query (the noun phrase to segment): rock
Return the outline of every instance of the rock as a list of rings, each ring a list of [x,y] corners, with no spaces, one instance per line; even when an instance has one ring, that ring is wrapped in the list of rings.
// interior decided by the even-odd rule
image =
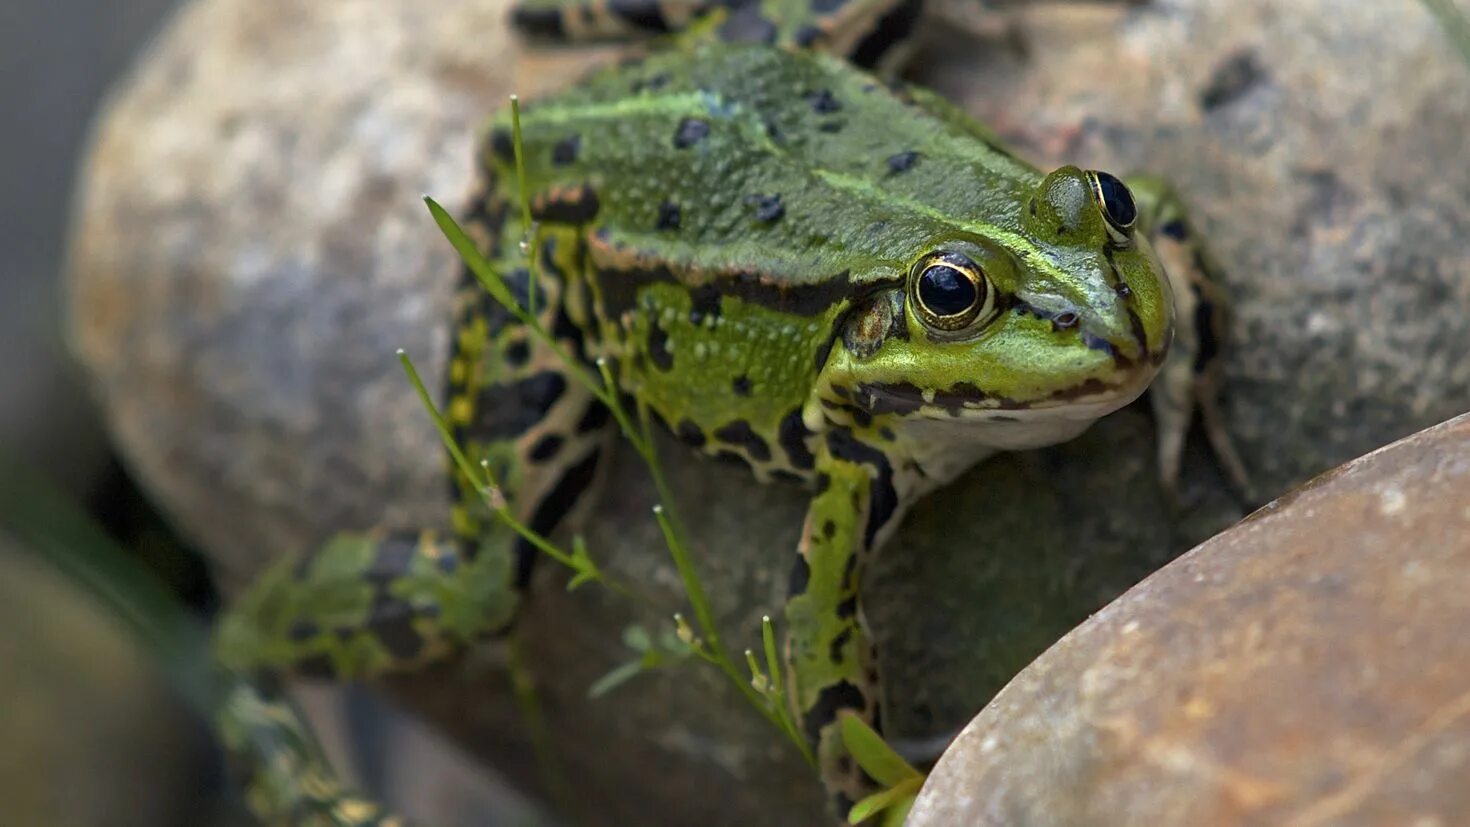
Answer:
[[[567,81],[587,60],[514,46],[497,0],[443,4],[197,0],[177,20],[105,113],[91,154],[73,245],[71,336],[133,467],[187,534],[209,550],[231,590],[275,554],[312,545],[339,528],[438,523],[445,512],[442,458],[433,433],[391,354],[404,346],[436,386],[447,336],[452,256],[416,199],[426,191],[452,203],[467,183],[473,126],[514,87],[528,96]],[[1038,4],[1016,17],[1011,36],[970,40],[931,20],[918,78],[961,100],[1037,160],[1123,168],[1146,165],[1179,181],[1228,264],[1239,316],[1238,345],[1227,362],[1227,415],[1261,492],[1269,495],[1376,446],[1458,412],[1470,388],[1467,266],[1462,239],[1470,235],[1470,169],[1461,163],[1466,73],[1427,15],[1408,3],[1391,27],[1361,3],[1240,1],[1226,12],[1200,0],[1163,0],[1138,8]],[[864,598],[889,680],[891,734],[924,735],[956,729],[1022,666],[1098,606],[1242,513],[1199,448],[1187,454],[1179,520],[1154,482],[1149,414],[1135,405],[1067,446],[991,461],[916,508],[887,554],[870,568]],[[648,510],[654,499],[646,476],[626,452],[611,469],[617,481],[587,525],[592,552],[615,573],[646,586],[654,604],[636,608],[592,588],[567,595],[550,565],[519,629],[564,763],[598,824],[637,821],[656,810],[671,823],[813,823],[821,805],[808,772],[724,682],[696,667],[646,677],[595,703],[584,697],[594,679],[632,655],[618,641],[626,623],[663,624],[683,600]],[[790,488],[753,486],[747,473],[699,461],[667,443],[665,460],[721,623],[736,646],[753,645],[759,617],[779,608],[804,505]],[[472,750],[530,784],[529,754],[502,678],[473,658],[395,687]]]
[[[149,827],[160,824],[226,824],[200,818],[201,808],[209,805],[211,772],[202,733],[157,671],[149,653],[98,603],[5,531],[0,533],[0,622],[7,631],[0,639],[0,732],[0,793],[5,799],[6,824],[58,827]]]
[[[1164,567],[1073,631],[1020,673],[962,732],[931,774],[908,821],[909,826],[970,825],[1298,824],[1303,825],[1454,824],[1470,811],[1470,657],[1470,514],[1470,414],[1412,436],[1326,474]]]

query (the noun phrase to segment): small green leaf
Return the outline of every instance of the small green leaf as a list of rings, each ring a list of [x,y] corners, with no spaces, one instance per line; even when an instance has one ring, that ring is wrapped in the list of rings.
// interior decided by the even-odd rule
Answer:
[[[596,681],[588,690],[588,696],[592,699],[598,699],[645,671],[645,666],[641,658],[639,660],[628,662],[615,668]]]
[[[514,314],[523,312],[502,277],[481,254],[475,244],[447,211],[431,197],[425,196],[425,202],[434,220],[451,244],[485,289],[499,303]]]
[[[923,775],[904,760],[863,720],[850,712],[844,712],[840,719],[840,730],[843,742],[859,766],[873,778],[886,787],[894,787],[907,780],[915,779],[922,780]]]
[[[570,560],[575,574],[569,579],[566,589],[571,592],[585,583],[602,580],[602,574],[587,552],[583,538],[579,535],[573,538],[572,549]]]
[[[916,789],[914,795],[897,801],[885,810],[881,823],[882,827],[903,827],[916,800],[918,792]]]
[[[848,815],[848,824],[857,825],[881,811],[889,810],[883,821],[885,827],[891,823],[901,825],[903,820],[922,786],[923,778],[909,778],[894,786],[868,796],[854,804]],[[899,814],[899,820],[893,823],[892,819],[895,811]]]
[[[649,651],[653,645],[651,636],[642,625],[633,624],[625,628],[622,637],[624,645],[640,653]]]

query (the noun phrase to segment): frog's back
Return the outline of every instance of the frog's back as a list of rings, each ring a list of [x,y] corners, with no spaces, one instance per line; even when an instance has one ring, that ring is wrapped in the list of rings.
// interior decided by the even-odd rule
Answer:
[[[902,282],[909,267],[933,238],[946,232],[1014,230],[1022,202],[1041,176],[1005,153],[971,120],[926,93],[885,84],[841,61],[818,54],[747,45],[711,43],[612,68],[523,110],[523,158],[532,211],[563,252],[554,272],[573,276],[572,320],[588,332],[589,353],[618,360],[620,381],[691,444],[744,459],[762,475],[811,472],[810,435],[802,425],[802,411],[846,311],[867,293]],[[502,115],[492,130],[487,160],[506,200],[518,198],[509,119]]]
[[[670,51],[596,74],[569,90],[525,107],[523,144],[529,193],[543,220],[577,222],[596,232],[593,257],[614,262],[620,270],[657,262],[690,286],[733,278],[790,288],[835,286],[834,277],[846,272],[850,289],[869,281],[893,279],[895,263],[912,261],[922,238],[932,237],[936,226],[971,221],[984,226],[1014,226],[1018,204],[1041,178],[1035,170],[1003,153],[971,120],[928,93],[885,85],[842,61],[814,53],[740,44],[709,43],[687,51]],[[505,181],[515,180],[508,119],[503,113],[492,132],[489,160]]]

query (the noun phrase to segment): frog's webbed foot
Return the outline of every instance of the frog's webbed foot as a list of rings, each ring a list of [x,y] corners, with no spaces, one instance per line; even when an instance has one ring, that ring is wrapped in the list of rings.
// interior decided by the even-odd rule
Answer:
[[[219,669],[215,677],[215,724],[231,757],[233,768],[243,779],[248,806],[267,823],[304,827],[408,827],[409,822],[386,811],[381,805],[345,787],[334,774],[321,749],[275,681],[248,678],[230,669]]]
[[[1176,193],[1165,182],[1150,176],[1132,176],[1126,181],[1140,209],[1140,222],[1168,275],[1175,302],[1175,332],[1171,351],[1149,393],[1157,424],[1159,477],[1167,495],[1174,501],[1182,460],[1183,447],[1196,411],[1220,469],[1238,498],[1247,504],[1255,504],[1255,495],[1245,468],[1225,426],[1218,402],[1224,353],[1227,348],[1231,316],[1229,303],[1219,283],[1220,268],[1207,251]]]
[[[247,802],[268,823],[307,827],[359,827],[406,824],[341,784],[281,688],[281,677],[292,673],[347,681],[410,671],[463,649],[466,644],[507,627],[519,601],[511,555],[428,533],[371,532],[339,536],[310,554],[286,559],[274,565],[222,620],[215,641],[217,673],[215,724],[238,772],[244,776]]]

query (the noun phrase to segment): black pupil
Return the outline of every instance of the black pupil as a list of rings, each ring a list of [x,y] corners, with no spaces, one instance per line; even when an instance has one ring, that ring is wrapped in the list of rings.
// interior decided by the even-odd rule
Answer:
[[[919,297],[932,312],[940,316],[951,316],[965,313],[973,307],[977,298],[977,289],[975,284],[957,269],[946,265],[934,265],[925,270],[921,276],[918,287]]]
[[[1120,227],[1130,226],[1138,216],[1135,203],[1128,188],[1119,179],[1105,172],[1095,172],[1104,209],[1112,221]]]

